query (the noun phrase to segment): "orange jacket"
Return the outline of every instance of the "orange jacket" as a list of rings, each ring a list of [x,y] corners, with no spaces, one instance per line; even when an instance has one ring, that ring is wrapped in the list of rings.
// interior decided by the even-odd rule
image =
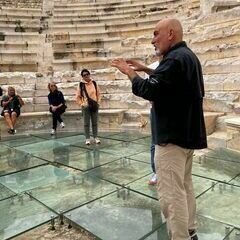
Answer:
[[[86,90],[90,98],[100,103],[101,97],[100,90],[98,86],[98,84],[96,84],[97,88],[97,92],[94,85],[92,81],[87,82],[83,80],[82,81],[85,85]],[[83,97],[81,94],[80,88],[79,84],[77,89],[76,96],[76,102],[81,106],[88,106],[87,98],[84,91],[83,92]]]

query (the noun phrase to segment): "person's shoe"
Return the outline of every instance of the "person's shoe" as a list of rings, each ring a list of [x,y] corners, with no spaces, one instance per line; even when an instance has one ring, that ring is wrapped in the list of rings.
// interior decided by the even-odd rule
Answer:
[[[95,138],[95,142],[96,144],[100,144],[101,142],[99,138]]]
[[[64,122],[61,122],[60,125],[61,128],[64,128],[65,126]]]
[[[55,135],[56,134],[56,130],[54,129],[51,130],[51,135]]]
[[[148,181],[148,185],[156,185],[157,183],[157,175],[155,174],[153,174],[152,178]]]
[[[90,139],[86,139],[85,143],[86,145],[90,145],[91,144]]]
[[[198,236],[197,235],[196,230],[189,230],[189,234],[191,238],[191,240],[198,240]]]
[[[15,134],[15,130],[13,129],[9,129],[8,132],[10,134]]]

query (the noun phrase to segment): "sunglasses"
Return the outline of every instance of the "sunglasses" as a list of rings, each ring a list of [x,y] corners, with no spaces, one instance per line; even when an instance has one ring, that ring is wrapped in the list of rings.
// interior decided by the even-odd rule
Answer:
[[[81,76],[85,77],[91,75],[88,73],[84,74]]]

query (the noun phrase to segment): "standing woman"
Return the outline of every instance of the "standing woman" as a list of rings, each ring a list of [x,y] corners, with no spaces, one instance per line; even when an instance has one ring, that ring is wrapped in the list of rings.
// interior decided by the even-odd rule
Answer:
[[[86,140],[85,144],[89,146],[91,142],[90,139],[90,121],[91,119],[93,136],[96,144],[100,144],[100,139],[96,136],[98,136],[98,115],[99,103],[101,99],[100,91],[98,86],[95,81],[92,80],[90,74],[89,70],[85,69],[84,68],[81,72],[82,79],[77,90],[76,99],[77,103],[82,107],[82,111],[84,120],[84,128]]]
[[[59,91],[55,83],[54,84],[53,82],[48,84],[49,94],[48,93],[49,110],[52,114],[53,126],[51,131],[51,135],[53,135],[56,133],[57,125],[57,120],[60,124],[60,127],[64,129],[65,125],[61,117],[61,115],[65,112],[66,108],[65,101],[64,97],[61,91]]]
[[[19,95],[16,95],[15,88],[11,87],[8,87],[8,94],[2,97],[1,104],[1,105],[3,108],[1,115],[4,117],[8,127],[9,127],[8,133],[10,134],[14,134],[16,133],[15,126],[17,119],[20,115],[20,109],[24,104],[24,103],[22,99]]]

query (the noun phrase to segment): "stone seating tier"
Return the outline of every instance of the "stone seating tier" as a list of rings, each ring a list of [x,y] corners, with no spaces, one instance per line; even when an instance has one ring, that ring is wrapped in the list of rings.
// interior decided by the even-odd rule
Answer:
[[[0,11],[0,15],[17,14],[34,16],[37,15],[37,16],[42,15],[42,10],[41,8],[37,9],[31,8],[22,8],[6,7],[1,7]]]
[[[39,47],[38,42],[30,42],[16,41],[12,42],[0,41],[0,49],[1,51],[6,50],[34,50],[36,51]]]
[[[28,61],[30,62],[24,61],[17,61],[11,60],[13,61],[9,61],[1,62],[0,64],[0,68],[2,72],[37,72],[38,70],[38,63],[33,61]]]
[[[21,61],[26,62],[35,61],[36,63],[37,59],[37,53],[32,51],[24,50],[1,50],[0,55],[0,61],[3,62],[9,62],[14,60],[15,61]]]
[[[12,24],[0,23],[0,32],[7,32],[5,31],[12,32],[40,32],[41,30],[41,28],[39,24],[25,23],[19,24],[21,25],[17,24]]]
[[[139,4],[139,1],[137,0],[127,0],[115,1],[115,2],[111,0],[112,1],[108,1],[106,0],[101,2],[95,1],[85,1],[87,2],[79,1],[68,1],[70,0],[61,3],[61,2],[55,0],[54,3],[54,8],[56,9],[60,8],[64,8],[85,7],[116,7],[124,5]],[[166,1],[160,0],[146,0],[143,2],[147,4],[150,3],[156,2],[154,3],[160,5],[167,3],[168,2],[178,2],[178,0],[170,0]],[[146,5],[145,4],[141,4],[144,5]],[[200,0],[196,0],[198,1]]]
[[[54,16],[53,23],[57,25],[70,25],[79,24],[100,23],[111,23],[111,24],[115,23],[119,23],[123,21],[124,18],[124,20],[129,19],[129,21],[134,20],[136,21],[144,19],[148,20],[152,20],[154,19],[159,20],[159,18],[171,15],[176,12],[173,10],[162,10],[164,11],[148,12],[143,12],[139,13],[139,11],[135,12],[133,11],[131,14],[127,13],[122,13],[111,15],[105,15],[91,16],[93,17],[88,16],[84,16],[80,15],[76,16],[76,13],[74,16],[70,15]]]
[[[43,0],[0,0],[0,7],[22,8],[41,8],[42,6]]]

